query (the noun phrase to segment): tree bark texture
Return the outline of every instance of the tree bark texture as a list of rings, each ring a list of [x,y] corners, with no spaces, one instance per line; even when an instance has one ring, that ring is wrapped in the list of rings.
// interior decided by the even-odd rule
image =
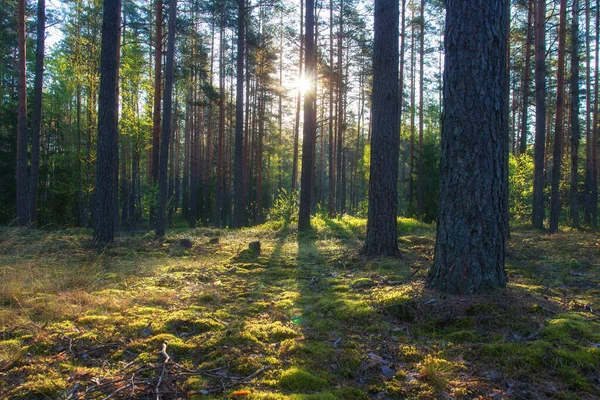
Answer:
[[[165,72],[165,85],[163,105],[164,106],[163,121],[161,134],[158,181],[159,185],[157,212],[156,236],[164,236],[166,228],[166,212],[168,189],[168,167],[169,141],[171,133],[171,120],[173,100],[174,51],[175,51],[176,18],[177,12],[177,0],[171,0],[169,6],[169,12],[168,33]]]
[[[506,286],[506,276],[504,268],[507,232],[506,213],[507,179],[508,123],[507,56],[509,15],[507,1],[479,0],[470,2],[448,0],[445,33],[444,109],[442,119],[442,150],[440,166],[440,198],[434,263],[429,272],[427,282],[429,286],[448,293],[475,293]]]
[[[371,161],[370,170],[367,233],[364,252],[367,256],[395,256],[399,254],[397,242],[397,188],[399,145],[398,95],[399,49],[399,4],[397,0],[375,0],[373,72]]]
[[[303,133],[302,156],[301,189],[300,198],[299,219],[298,226],[299,230],[305,230],[310,228],[310,219],[312,199],[313,173],[314,165],[313,152],[314,142],[313,140],[316,127],[316,78],[315,74],[316,58],[314,34],[315,32],[314,9],[314,0],[306,0],[306,4],[305,27],[306,31],[305,40],[305,79],[308,79],[310,83],[304,95],[304,120]]]
[[[114,169],[116,157],[114,143],[115,137],[118,133],[118,94],[117,90],[119,65],[118,64],[121,0],[104,0],[102,30],[101,60],[100,71],[100,84],[98,116],[97,161],[94,222],[94,241],[100,245],[106,245],[114,240],[115,222],[115,216],[118,211],[114,200],[115,196]]]

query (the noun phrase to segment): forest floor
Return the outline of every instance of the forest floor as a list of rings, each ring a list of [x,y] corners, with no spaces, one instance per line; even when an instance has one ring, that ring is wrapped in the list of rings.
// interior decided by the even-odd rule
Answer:
[[[569,230],[551,236],[523,226],[514,226],[508,248],[508,288],[484,296],[447,296],[424,288],[424,280],[433,257],[435,228],[406,218],[398,220],[402,258],[366,260],[358,254],[365,235],[365,220],[348,217],[333,220],[316,217],[313,230],[300,236],[295,229],[275,222],[244,230],[173,229],[164,240],[157,240],[151,232],[124,234],[101,252],[93,248],[89,232],[78,230],[51,232],[0,227],[0,398],[63,398],[68,399],[151,398],[227,398],[315,400],[476,398],[487,399],[600,398],[600,234]],[[262,250],[259,256],[247,250],[249,242],[260,239]]]

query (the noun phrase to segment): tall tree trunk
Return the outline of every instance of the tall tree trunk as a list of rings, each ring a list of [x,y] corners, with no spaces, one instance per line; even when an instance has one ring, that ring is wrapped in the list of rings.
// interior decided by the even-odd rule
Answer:
[[[314,37],[315,30],[314,17],[314,0],[306,0],[306,13],[305,20],[306,32],[305,39],[306,59],[304,76],[310,83],[304,94],[304,116],[302,158],[301,186],[299,216],[298,229],[303,230],[310,228],[310,218],[312,201],[313,171],[314,167],[313,150],[314,144],[313,140],[316,127],[316,83],[317,77],[315,76],[316,66],[316,57]]]
[[[333,0],[330,0],[329,42],[329,100],[328,143],[328,179],[328,214],[329,218],[333,218],[335,215],[335,192],[334,141],[334,112],[334,88],[335,84],[334,77],[333,54],[333,27],[334,23]]]
[[[169,7],[168,33],[165,72],[165,86],[163,103],[164,107],[163,122],[161,132],[160,152],[159,163],[159,173],[158,178],[159,186],[157,210],[156,236],[164,236],[166,229],[166,214],[168,182],[168,166],[169,144],[171,132],[171,120],[173,100],[174,53],[175,49],[176,20],[177,10],[177,0],[171,0]]]
[[[292,166],[291,187],[291,193],[297,190],[298,167],[299,149],[299,137],[300,113],[302,94],[301,89],[298,87],[297,94],[297,99],[294,132],[294,142]],[[303,66],[304,44],[303,26],[304,20],[304,0],[300,0],[300,48],[299,53],[298,76],[299,81],[303,77],[302,70]]]
[[[519,154],[524,154],[527,149],[527,138],[529,94],[530,88],[530,68],[531,48],[533,40],[533,32],[532,28],[533,18],[533,4],[534,0],[529,0],[528,8],[527,29],[527,34],[525,47],[525,66],[522,97],[523,95],[521,122],[521,127],[520,131],[521,135],[519,145]]]
[[[564,96],[565,76],[565,66],[566,28],[566,0],[560,0],[560,7],[559,29],[558,50],[556,110],[555,125],[555,132],[551,179],[551,191],[550,214],[549,233],[556,233],[558,230],[559,217],[561,207],[559,186],[560,182],[560,172],[562,159],[565,104]]]
[[[156,25],[155,36],[155,64],[154,87],[153,133],[152,136],[152,158],[151,165],[152,183],[156,184],[158,182],[159,172],[160,145],[161,125],[162,75],[162,41],[163,9],[162,0],[155,0]]]
[[[224,55],[224,48],[225,44],[224,35],[224,27],[220,26],[219,75],[220,86],[219,93],[219,121],[217,165],[216,190],[215,195],[214,222],[214,227],[221,228],[221,216],[223,208],[224,194],[224,183],[223,179],[224,175],[224,157],[225,123],[225,78]]]
[[[585,82],[586,86],[586,114],[585,118],[586,128],[585,127],[586,139],[585,180],[584,188],[585,192],[584,223],[589,224],[591,223],[591,188],[592,166],[593,165],[591,155],[592,135],[591,122],[592,104],[591,81],[591,62],[590,58],[591,54],[590,47],[590,0],[585,0],[585,30],[586,72]]]
[[[37,219],[37,208],[38,186],[40,159],[40,142],[42,111],[42,95],[43,81],[44,61],[45,39],[45,24],[46,20],[45,5],[45,0],[38,0],[37,20],[37,35],[36,62],[34,84],[34,93],[33,116],[31,135],[32,146],[31,151],[31,160],[29,188],[29,211],[31,224],[35,226]]]
[[[416,46],[415,42],[414,5],[411,8],[411,80],[410,103],[410,131],[409,154],[409,183],[407,195],[407,202],[409,205],[412,203],[414,195],[414,155],[415,133],[415,75],[416,63],[415,50]]]
[[[397,241],[397,187],[399,144],[398,102],[399,26],[399,2],[395,0],[375,0],[373,58],[372,131],[371,160],[369,186],[369,197],[366,241],[363,251],[367,256],[397,256],[399,253]]]
[[[246,212],[245,195],[243,173],[243,135],[244,109],[243,98],[245,39],[245,0],[238,0],[237,50],[236,81],[236,108],[235,131],[234,191],[235,193],[234,216],[234,227],[243,227],[246,223]]]
[[[600,43],[600,0],[596,0],[596,41],[595,64],[594,103],[593,131],[592,136],[592,177],[591,182],[592,186],[590,191],[591,193],[591,223],[593,227],[597,227],[598,205],[598,174],[599,170],[598,149],[598,134],[599,130],[598,126],[599,100],[598,96],[599,90],[599,74],[600,46],[597,44]]]
[[[26,74],[26,46],[25,13],[25,0],[18,0],[18,19],[17,23],[18,43],[18,125],[17,146],[16,169],[16,196],[17,224],[21,226],[28,226],[30,222],[28,197],[27,196],[27,111]]]
[[[533,226],[539,229],[543,229],[544,214],[544,191],[545,151],[545,131],[546,113],[545,102],[546,94],[545,77],[546,73],[545,54],[546,47],[545,40],[546,10],[546,0],[536,0],[535,9],[535,33],[534,37],[535,45],[535,85],[536,107],[535,139],[534,148],[534,177],[532,219]]]
[[[118,85],[120,25],[121,0],[104,0],[102,30],[102,38],[100,76],[100,86],[98,116],[97,163],[94,222],[94,241],[99,245],[103,246],[113,241],[115,228],[115,215],[117,211],[114,200],[115,194],[114,170],[116,157],[114,144],[116,135],[118,135]]]
[[[571,163],[570,186],[570,214],[572,226],[579,229],[579,219],[578,166],[579,157],[578,157],[580,134],[579,111],[579,0],[573,0],[573,19],[571,28],[572,32],[571,73],[571,111],[570,115],[571,123]]]
[[[337,145],[335,153],[336,153],[336,207],[338,213],[341,214],[343,206],[342,203],[342,163],[344,132],[344,106],[343,102],[344,94],[343,65],[342,61],[343,55],[343,14],[344,0],[340,0],[340,7],[337,49],[337,121]]]
[[[440,198],[434,261],[426,280],[429,286],[448,293],[475,293],[506,286],[506,276],[504,267],[507,232],[505,201],[507,190],[508,157],[503,153],[508,151],[508,114],[507,57],[509,12],[508,1],[485,0],[478,3],[478,8],[462,0],[448,0],[445,34],[444,110],[442,120],[442,149],[440,169]],[[470,49],[469,53],[464,52],[465,47]]]
[[[418,149],[417,195],[417,214],[419,218],[422,218],[424,213],[424,156],[423,151],[424,129],[424,54],[425,50],[424,46],[425,26],[424,11],[425,1],[421,0],[420,29],[420,47],[419,54],[420,58],[419,63],[419,126]]]

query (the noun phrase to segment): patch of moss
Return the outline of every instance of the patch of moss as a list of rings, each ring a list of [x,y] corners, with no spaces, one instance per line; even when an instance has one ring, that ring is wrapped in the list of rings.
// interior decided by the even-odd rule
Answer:
[[[352,288],[357,289],[365,289],[370,288],[377,285],[377,283],[371,279],[369,278],[358,278],[354,280],[353,280],[351,284]]]
[[[481,342],[482,338],[481,334],[472,330],[459,330],[447,334],[445,337],[448,341],[452,342],[461,343],[472,343]]]
[[[366,324],[374,322],[376,320],[377,316],[376,312],[372,309],[366,301],[343,298],[337,298],[325,297],[318,301],[317,305],[322,312],[331,317],[341,322],[361,323]]]
[[[293,392],[314,392],[326,388],[328,384],[327,380],[316,376],[302,369],[295,367],[293,367],[282,372],[281,376],[278,382],[280,388]]]

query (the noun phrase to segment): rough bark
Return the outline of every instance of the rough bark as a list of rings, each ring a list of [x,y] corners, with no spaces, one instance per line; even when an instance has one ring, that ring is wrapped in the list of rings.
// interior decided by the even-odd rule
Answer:
[[[508,150],[508,99],[506,62],[508,41],[508,1],[479,0],[475,3],[458,0],[448,0],[445,32],[444,109],[442,119],[442,150],[440,166],[440,198],[434,261],[427,278],[428,286],[448,293],[475,293],[506,286],[506,277],[504,267],[507,232],[505,199],[507,195],[507,155],[503,154]]]
[[[156,236],[164,236],[166,228],[166,211],[168,191],[168,164],[169,146],[171,131],[171,120],[173,100],[174,51],[175,51],[176,18],[177,12],[177,0],[171,0],[169,6],[169,16],[168,29],[167,48],[165,68],[165,85],[163,105],[164,110],[161,134],[159,165],[159,172],[158,177],[159,187],[157,208]]]
[[[100,88],[98,105],[97,169],[96,176],[94,226],[94,241],[101,246],[114,241],[115,218],[118,211],[114,201],[115,195],[114,171],[116,156],[114,143],[115,137],[118,133],[118,94],[117,90],[120,31],[120,22],[121,0],[104,0],[103,13],[100,76]]]
[[[314,35],[315,31],[314,12],[314,0],[306,0],[306,5],[305,26],[306,30],[305,41],[305,53],[306,59],[304,73],[305,78],[309,80],[310,84],[308,89],[304,92],[304,124],[303,129],[302,162],[300,201],[298,229],[303,230],[310,228],[310,219],[312,199],[313,173],[314,166],[313,151],[314,144],[313,140],[316,127],[316,78],[315,74],[316,58]]]
[[[536,103],[534,157],[534,185],[533,192],[532,223],[535,228],[542,229],[545,214],[544,207],[544,181],[545,159],[545,124],[546,120],[545,103],[546,92],[545,79],[546,73],[545,54],[546,46],[545,42],[546,8],[546,0],[537,0],[535,6],[535,27],[534,31],[535,53],[535,89]]]
[[[561,206],[559,189],[561,164],[562,160],[564,119],[565,105],[564,97],[565,75],[565,57],[566,35],[566,0],[560,0],[560,7],[559,30],[558,49],[556,111],[555,120],[555,131],[551,179],[551,191],[550,212],[549,233],[556,233],[558,230],[559,218]]]
[[[373,63],[372,126],[368,214],[366,243],[363,252],[368,256],[397,256],[399,252],[397,242],[397,188],[399,145],[398,98],[399,46],[399,4],[397,0],[375,0]]]

